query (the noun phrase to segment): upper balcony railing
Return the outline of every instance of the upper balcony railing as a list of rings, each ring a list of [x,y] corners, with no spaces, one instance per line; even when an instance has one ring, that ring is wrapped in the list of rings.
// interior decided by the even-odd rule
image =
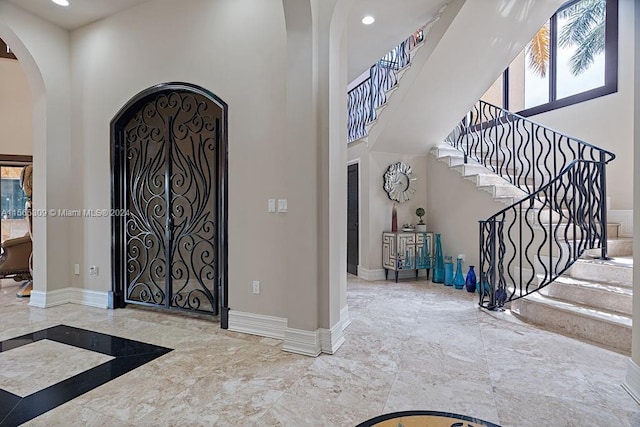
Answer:
[[[348,92],[348,142],[352,142],[368,135],[367,125],[377,119],[376,109],[384,104],[387,100],[387,91],[394,87],[398,81],[397,72],[407,66],[411,61],[411,51],[424,40],[424,26],[394,48],[370,67],[368,78]]]

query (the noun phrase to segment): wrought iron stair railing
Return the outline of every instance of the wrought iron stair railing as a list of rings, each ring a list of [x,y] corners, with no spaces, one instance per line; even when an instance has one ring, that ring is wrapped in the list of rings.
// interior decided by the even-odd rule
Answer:
[[[569,268],[588,249],[601,248],[600,257],[607,259],[606,164],[616,157],[613,153],[545,127],[530,120],[480,100],[448,137],[445,141],[463,153],[465,163],[474,162],[483,165],[529,195],[479,223],[479,238],[480,306],[491,309],[502,307],[505,303],[528,295],[550,284]]]
[[[387,102],[387,92],[398,83],[398,76],[397,72],[411,63],[411,51],[424,40],[424,27],[422,27],[390,51],[369,68],[369,77],[348,92],[347,108],[348,112],[348,142],[352,142],[367,136],[368,131],[367,125],[377,119],[377,109]]]

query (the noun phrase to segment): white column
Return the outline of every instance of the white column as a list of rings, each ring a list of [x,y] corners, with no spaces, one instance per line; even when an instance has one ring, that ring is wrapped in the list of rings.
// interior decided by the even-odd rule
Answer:
[[[634,268],[633,281],[633,315],[632,346],[632,356],[628,363],[626,379],[624,385],[625,389],[640,403],[640,328],[636,322],[640,317],[640,268]],[[633,144],[634,150],[634,188],[640,188],[640,151],[636,148],[640,146],[640,42],[640,7],[637,3],[626,6],[633,7],[635,16],[634,35],[624,35],[635,40],[634,49],[635,53],[634,76],[635,74],[634,91],[634,139]],[[634,235],[633,250],[636,255],[640,254],[640,208],[640,194],[635,190],[633,203],[634,209]],[[623,2],[634,3],[633,0],[620,0]]]

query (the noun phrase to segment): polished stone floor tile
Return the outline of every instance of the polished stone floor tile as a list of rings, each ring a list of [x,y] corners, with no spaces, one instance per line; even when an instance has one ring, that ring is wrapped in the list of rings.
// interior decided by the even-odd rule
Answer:
[[[24,370],[20,368],[20,357],[24,357],[26,364],[33,363],[33,358],[24,351],[35,344],[35,350],[42,350],[42,363],[24,382],[31,382],[41,388],[27,395],[23,394],[19,395],[8,390],[0,388],[0,425],[18,425],[41,415],[139,367],[167,353],[169,349],[124,338],[99,333],[65,325],[60,325],[29,333],[0,342],[0,355],[9,354],[8,358],[16,364],[4,364],[0,365],[0,378],[14,378],[23,374]],[[102,358],[87,356],[87,362],[82,362],[72,368],[76,373],[70,373],[67,364],[73,364],[76,359],[73,349],[63,347],[47,345],[46,341],[50,341],[70,347],[96,354]],[[58,349],[70,356],[64,359],[53,357]],[[20,392],[30,391],[27,384],[22,384]],[[60,379],[60,372],[68,373],[65,377]],[[18,387],[17,380],[8,386]],[[51,385],[45,386],[55,380],[60,380]]]
[[[68,402],[22,425],[32,427],[64,427],[72,425],[87,427],[133,427],[133,425],[125,422],[114,417],[102,414],[91,409],[76,404],[72,402]]]
[[[72,365],[78,371],[88,372],[122,358],[133,361],[119,375],[73,396],[62,389],[59,404],[26,424],[38,426],[285,426],[353,426],[383,413],[410,410],[429,410],[457,413],[490,421],[505,427],[551,426],[640,427],[640,408],[623,389],[627,356],[523,323],[508,312],[488,312],[477,308],[477,296],[423,280],[367,282],[348,276],[348,299],[351,324],[345,331],[346,343],[334,354],[311,358],[281,351],[282,341],[220,330],[216,319],[131,307],[118,310],[105,310],[69,304],[44,310],[28,306],[28,300],[14,298],[16,285],[4,284],[0,288],[0,341],[8,343],[0,353],[0,389],[3,378],[15,378],[14,392],[0,390],[0,424],[15,425],[1,413],[3,408],[13,407],[23,400],[18,393],[37,395],[36,386],[22,384],[28,368],[10,369],[9,358],[28,360],[12,353],[35,345],[30,364],[46,364],[49,369],[33,368],[33,374],[43,373],[42,378],[77,374],[59,374]],[[166,350],[142,364],[133,346],[120,346],[120,353],[107,351],[104,340],[66,342],[63,335],[42,336],[37,333],[59,325],[115,337]],[[49,341],[112,359],[85,370],[85,360],[65,364],[42,349]],[[57,387],[44,382],[45,391]],[[21,339],[32,343],[16,346]]]
[[[3,369],[0,378],[0,388],[11,393],[24,397],[62,381],[113,359],[113,357],[50,340],[44,339],[8,351],[0,352],[0,366],[7,366],[9,369]],[[42,367],[48,367],[44,371]]]
[[[255,425],[269,427],[314,426],[352,427],[373,417],[379,413],[377,408],[360,408],[346,407],[322,401],[306,398],[285,393]]]

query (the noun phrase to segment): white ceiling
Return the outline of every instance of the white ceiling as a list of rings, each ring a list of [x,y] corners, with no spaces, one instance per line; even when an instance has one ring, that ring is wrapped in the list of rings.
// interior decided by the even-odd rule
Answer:
[[[353,80],[396,45],[409,36],[412,32],[432,19],[447,0],[356,0],[348,17],[348,82]],[[72,30],[150,0],[69,0],[70,6],[66,7],[58,6],[50,0],[8,0],[11,2],[61,27]],[[360,22],[364,15],[373,15],[377,21],[367,27]]]
[[[348,81],[352,81],[379,59],[419,28],[436,16],[440,8],[450,0],[356,0],[348,19]],[[376,20],[372,25],[367,26],[362,24],[361,19],[366,15],[372,15]]]
[[[65,29],[72,30],[116,13],[120,11],[148,1],[149,0],[69,0],[70,5],[65,7],[54,4],[51,0],[9,0],[10,2],[31,12]]]

